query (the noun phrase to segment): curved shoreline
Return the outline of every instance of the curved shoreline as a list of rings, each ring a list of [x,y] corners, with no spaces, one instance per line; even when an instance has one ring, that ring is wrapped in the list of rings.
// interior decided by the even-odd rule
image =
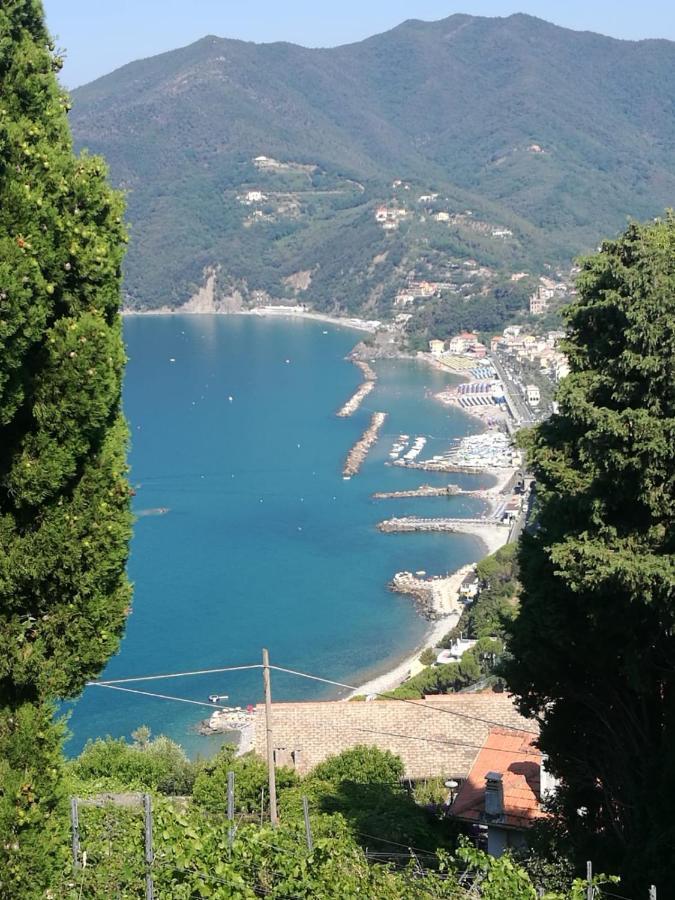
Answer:
[[[508,542],[509,530],[500,526],[472,525],[468,523],[461,531],[478,539],[483,546],[484,552],[478,555],[476,562],[461,567],[443,578],[432,579],[439,589],[432,593],[435,604],[434,611],[437,617],[430,623],[421,643],[381,674],[371,677],[345,696],[345,700],[371,693],[387,693],[404,683],[410,675],[416,673],[420,654],[425,648],[435,646],[457,623],[462,610],[458,608],[459,588],[466,575],[479,561],[494,553]],[[483,472],[494,477],[494,484],[486,490],[486,499],[491,509],[495,498],[507,485],[512,475],[511,470],[497,469],[488,469]]]
[[[383,662],[382,666],[389,666],[383,673],[370,678],[348,694],[344,699],[369,693],[380,693],[392,690],[404,682],[418,661],[419,654],[426,647],[433,646],[457,624],[461,611],[458,601],[459,588],[465,576],[476,564],[469,564],[447,575],[433,580],[443,589],[434,592],[437,597],[444,596],[445,602],[435,607],[436,618],[431,622],[421,642],[393,665],[391,660]],[[122,316],[202,316],[206,315],[229,316],[250,316],[314,321],[371,333],[376,331],[381,323],[357,318],[346,318],[297,308],[281,307],[259,307],[252,309],[234,311],[224,310],[209,310],[201,311],[167,308],[152,310],[124,310]],[[460,530],[479,539],[485,551],[478,554],[478,561],[501,547],[508,540],[508,528],[487,525],[475,526],[469,523]],[[466,379],[467,374],[450,371],[425,354],[412,355],[401,352],[394,355],[398,358],[406,358],[422,362],[455,378]],[[487,490],[490,494],[497,494],[511,475],[511,471],[479,469],[476,473],[493,475],[496,483]],[[365,387],[366,391],[359,399],[356,408],[375,383],[367,378],[337,414],[351,415],[354,410],[343,413]],[[468,418],[482,419],[470,409],[457,409]]]
[[[350,692],[342,699],[349,700],[355,697],[375,693],[385,693],[394,689],[406,681],[412,670],[413,674],[422,649],[435,646],[457,623],[461,614],[458,599],[460,586],[466,575],[476,564],[468,564],[442,579],[433,579],[440,586],[442,582],[444,590],[435,592],[436,597],[443,597],[446,603],[435,606],[438,617],[432,622],[421,643],[401,660],[381,674],[369,679]],[[485,556],[492,554],[507,542],[508,534],[506,528],[491,533],[484,528],[471,530],[467,529],[467,533],[471,533],[483,543],[485,550]]]
[[[345,327],[370,333],[374,333],[382,323],[375,320],[366,320],[355,317],[343,317],[320,313],[288,307],[274,307],[270,306],[243,310],[228,310],[216,309],[203,311],[187,310],[179,308],[162,307],[155,309],[136,310],[130,309],[124,309],[121,313],[122,317],[143,316],[177,316],[181,315],[198,317],[210,315],[221,316],[234,316],[279,317],[309,320]]]

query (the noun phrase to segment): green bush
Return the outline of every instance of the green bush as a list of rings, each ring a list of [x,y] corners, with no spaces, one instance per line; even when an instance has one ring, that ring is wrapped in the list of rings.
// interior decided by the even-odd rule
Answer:
[[[403,762],[392,753],[372,746],[360,745],[328,758],[313,769],[311,776],[314,779],[337,785],[347,782],[361,784],[394,784],[400,782],[404,774]]]
[[[425,666],[429,666],[433,664],[436,660],[437,655],[436,651],[432,648],[425,648],[420,655],[419,658],[420,663]]]
[[[235,780],[235,808],[238,812],[247,813],[259,812],[266,806],[268,789],[268,773],[266,763],[251,753],[237,758],[235,748],[226,745],[218,754],[199,774],[194,783],[193,796],[196,803],[210,812],[226,813],[227,809],[227,794],[228,772],[233,771]],[[286,788],[294,787],[300,781],[294,771],[280,766],[276,771],[277,791],[280,796]]]
[[[153,789],[165,794],[180,795],[191,793],[198,767],[190,762],[180,746],[165,736],[160,736],[141,744],[131,745],[122,738],[116,739],[109,737],[88,742],[79,757],[71,763],[71,773],[80,779],[94,782],[98,789]]]

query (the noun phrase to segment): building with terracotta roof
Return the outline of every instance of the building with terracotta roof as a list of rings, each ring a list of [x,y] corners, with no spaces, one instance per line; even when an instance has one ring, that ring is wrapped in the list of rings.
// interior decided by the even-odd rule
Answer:
[[[272,707],[273,754],[276,764],[293,767],[300,774],[305,774],[328,757],[359,745],[373,745],[396,754],[403,760],[405,778],[415,780],[438,776],[459,780],[467,778],[493,727],[497,725],[537,735],[537,724],[520,716],[509,694],[488,691],[428,696],[412,703],[395,700],[373,700],[369,702],[313,701],[274,703]],[[256,753],[266,758],[265,707],[261,704],[256,707],[254,748]]]
[[[476,757],[450,808],[451,816],[462,821],[487,826],[488,836],[488,853],[499,857],[506,849],[523,847],[526,843],[526,831],[539,818],[546,815],[541,808],[542,784],[542,754],[535,746],[536,735],[531,732],[494,726],[490,731],[482,748]]]

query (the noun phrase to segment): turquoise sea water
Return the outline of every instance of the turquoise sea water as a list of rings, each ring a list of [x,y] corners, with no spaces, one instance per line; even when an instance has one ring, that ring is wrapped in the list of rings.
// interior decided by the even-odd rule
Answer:
[[[370,494],[440,480],[438,476],[383,465],[398,433],[430,436],[424,455],[441,451],[451,438],[477,430],[476,423],[458,411],[447,410],[427,395],[448,383],[448,377],[411,360],[378,362],[379,383],[353,418],[339,419],[334,414],[362,380],[358,370],[343,359],[361,335],[353,330],[306,321],[244,317],[131,317],[124,322],[129,361],[123,400],[131,431],[131,480],[138,490],[133,502],[137,515],[129,571],[136,588],[133,609],[120,653],[109,663],[104,677],[117,678],[260,662],[261,647],[269,647],[271,662],[353,684],[385,670],[418,644],[426,628],[409,599],[390,593],[385,586],[396,571],[425,569],[429,575],[449,571],[482,556],[482,544],[467,535],[383,535],[374,528],[381,519],[403,514],[472,515],[481,505],[468,498],[373,501]],[[142,723],[179,741],[192,753],[211,753],[217,740],[196,735],[193,728],[209,709],[97,688],[87,689],[72,711],[70,752],[77,752],[89,736],[126,735]],[[263,693],[260,672],[255,671],[161,681],[130,686],[201,701],[212,693],[229,694],[231,704],[256,703]],[[358,476],[344,482],[340,466],[376,409],[390,413],[381,437]],[[335,696],[335,690],[304,679],[273,673],[275,700]],[[485,484],[474,476],[460,475],[450,480],[469,486]],[[169,508],[165,515],[146,514],[159,508]]]

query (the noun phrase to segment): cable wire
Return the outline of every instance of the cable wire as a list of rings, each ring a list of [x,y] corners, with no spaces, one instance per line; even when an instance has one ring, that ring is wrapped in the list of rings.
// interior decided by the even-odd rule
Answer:
[[[464,719],[481,722],[488,725],[522,731],[525,729],[515,727],[511,724],[503,723],[466,713],[462,713],[436,706],[430,706],[423,702],[404,698],[388,696],[384,693],[376,691],[369,691],[369,693],[387,700],[392,700],[420,707],[427,710],[440,712]],[[269,668],[289,674],[328,684],[345,688],[356,691],[361,690],[359,687],[295,670],[270,664]]]
[[[127,683],[214,674],[227,672],[260,669],[264,667],[261,663],[223,667],[185,672],[140,676],[102,681],[87,681],[87,686],[106,687],[146,696],[220,709],[228,708],[221,705],[155,693],[119,687]],[[387,700],[391,700],[418,707],[427,711],[447,714],[461,719],[478,722],[485,725],[519,731],[525,730],[513,725],[477,716],[406,698],[387,696],[384,692],[372,691],[368,693]],[[359,687],[286,667],[270,664],[269,668],[282,673],[358,692]],[[450,739],[444,741],[399,734],[390,733],[389,736],[404,737],[435,743],[445,743],[482,749],[482,745]],[[499,752],[513,752],[525,755],[532,755],[527,751],[508,751],[497,748]],[[359,729],[354,726],[354,730],[367,730]],[[527,733],[536,734],[532,731]]]
[[[151,675],[147,676],[130,677],[119,679],[107,679],[104,681],[96,681],[86,682],[87,686],[92,685],[111,685],[116,684],[157,680],[212,674],[235,671],[249,670],[263,668],[261,663],[244,665],[223,667],[217,668],[175,673]]]
[[[473,749],[483,749],[485,744],[479,744],[467,742],[457,739],[449,738],[445,739],[437,738],[427,738],[416,735],[384,731],[373,729],[368,729],[356,726],[346,725],[345,730],[352,730],[385,736],[395,737],[421,741],[426,743],[430,743],[454,746],[461,746]],[[516,750],[501,748],[490,748],[490,752],[501,752],[511,754],[525,755],[530,757],[535,755],[534,751]]]
[[[102,682],[89,682],[87,686],[95,686],[148,697],[202,706],[214,709],[227,710],[231,708],[215,703],[201,701],[144,691],[136,689],[126,688],[119,685]]]

